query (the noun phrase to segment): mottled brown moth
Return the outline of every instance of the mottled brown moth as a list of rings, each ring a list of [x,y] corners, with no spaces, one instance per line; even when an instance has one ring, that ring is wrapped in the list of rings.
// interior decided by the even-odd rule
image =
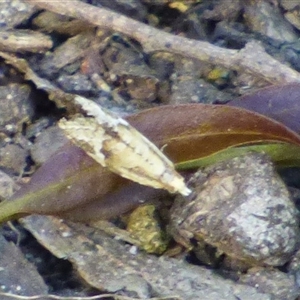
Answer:
[[[185,184],[183,177],[177,173],[172,162],[152,143],[122,118],[114,116],[89,99],[79,96],[75,96],[74,101],[91,117],[75,116],[71,120],[61,119],[59,122],[59,126],[73,143],[82,148],[90,156],[103,166],[122,176],[138,183],[156,188],[160,188],[165,189],[172,193],[178,192],[183,195],[188,195],[190,191]]]

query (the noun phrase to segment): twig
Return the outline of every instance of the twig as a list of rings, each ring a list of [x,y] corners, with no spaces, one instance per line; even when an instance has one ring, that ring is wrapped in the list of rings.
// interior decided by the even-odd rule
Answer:
[[[53,295],[45,295],[25,296],[8,293],[0,293],[0,296],[4,296],[10,298],[18,300],[37,300],[41,299],[58,300],[97,300],[109,298],[116,300],[139,300],[136,298],[134,298],[123,296],[112,294],[104,294],[95,296],[83,297],[73,297],[75,296],[69,297]],[[157,298],[157,297],[153,298],[149,298],[149,300],[178,300],[182,299],[177,296],[170,296],[166,297],[161,297]]]
[[[50,37],[42,33],[30,30],[23,30],[17,29],[19,30],[0,30],[0,50],[10,52],[23,52],[40,53],[48,51],[53,45],[52,41]]]
[[[76,18],[106,29],[122,33],[138,41],[143,47],[145,52],[162,51],[167,51],[214,64],[238,71],[243,71],[262,78],[274,84],[279,83],[300,82],[300,73],[279,62],[267,54],[261,45],[254,41],[249,42],[242,50],[237,50],[227,49],[215,46],[207,42],[198,41],[170,34],[106,9],[93,6],[76,0],[70,1],[56,1],[24,0],[27,2],[56,13]]]

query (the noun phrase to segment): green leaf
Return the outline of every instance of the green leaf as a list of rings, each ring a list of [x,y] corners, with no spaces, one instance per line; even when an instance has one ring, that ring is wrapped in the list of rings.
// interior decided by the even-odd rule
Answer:
[[[165,106],[147,110],[127,118],[128,122],[132,125],[159,147],[169,157],[174,161],[179,169],[185,169],[208,165],[250,151],[262,151],[268,153],[277,162],[284,165],[300,165],[300,138],[297,134],[278,122],[253,112],[233,107],[195,104],[187,105]],[[157,197],[161,193],[155,194],[152,189],[138,186],[103,167],[91,158],[82,150],[74,146],[68,145],[48,160],[32,177],[30,183],[23,187],[10,199],[0,204],[0,222],[16,217],[33,213],[54,215],[78,219],[82,221],[114,216],[133,208],[138,205],[141,198],[145,201],[147,197]]]
[[[218,152],[212,154],[212,155],[188,161],[181,162],[176,164],[176,168],[179,170],[190,169],[201,167],[205,167],[216,163],[222,161],[241,155],[251,152],[259,152],[268,154],[277,165],[281,167],[287,167],[300,166],[300,147],[296,145],[285,143],[268,143],[264,144],[246,145],[240,146],[227,148]]]

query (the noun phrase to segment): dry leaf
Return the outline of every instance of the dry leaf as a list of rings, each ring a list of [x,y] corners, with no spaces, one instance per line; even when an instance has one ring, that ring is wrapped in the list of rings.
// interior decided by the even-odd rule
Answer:
[[[260,143],[287,143],[300,146],[300,136],[282,124],[275,120],[245,109],[223,105],[193,104],[187,104],[185,105],[168,105],[146,110],[131,116],[128,119],[129,123],[136,128],[159,147],[163,147],[164,153],[175,163],[186,163],[190,161],[209,156],[220,151],[232,147]]]

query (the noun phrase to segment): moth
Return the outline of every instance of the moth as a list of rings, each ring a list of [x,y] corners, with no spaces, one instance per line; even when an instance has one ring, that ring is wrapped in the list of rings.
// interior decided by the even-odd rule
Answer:
[[[74,96],[75,104],[79,105],[86,113],[88,117],[80,115],[76,115],[69,120],[61,119],[58,124],[68,138],[76,145],[82,148],[86,153],[103,166],[120,175],[123,177],[144,185],[167,190],[172,193],[179,193],[185,196],[189,195],[191,191],[186,185],[182,176],[176,171],[172,162],[150,141],[122,118],[114,116],[91,100],[81,96]]]

